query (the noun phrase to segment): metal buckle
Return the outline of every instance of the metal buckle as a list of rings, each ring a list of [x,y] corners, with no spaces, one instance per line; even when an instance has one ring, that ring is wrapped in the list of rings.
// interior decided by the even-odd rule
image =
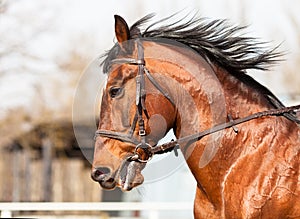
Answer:
[[[130,157],[131,162],[132,161],[137,161],[142,163],[146,163],[150,160],[152,159],[153,155],[152,151],[151,153],[152,146],[150,144],[146,143],[139,143],[136,147],[134,153],[135,154]],[[140,148],[141,149],[147,154],[148,158],[149,159],[145,160],[141,159],[139,154],[137,150]]]
[[[146,131],[144,130],[139,130],[139,136],[145,136],[146,135]]]

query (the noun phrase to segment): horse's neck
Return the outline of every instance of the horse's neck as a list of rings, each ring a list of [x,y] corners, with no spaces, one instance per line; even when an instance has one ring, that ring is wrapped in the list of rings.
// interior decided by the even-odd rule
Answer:
[[[188,104],[184,107],[181,107],[180,120],[180,133],[177,133],[177,136],[191,134],[208,129],[218,124],[228,121],[228,114],[234,119],[244,117],[256,112],[265,110],[270,107],[265,97],[249,86],[246,85],[231,75],[221,69],[215,68],[214,70],[217,76],[218,81],[214,81],[208,82],[207,78],[198,82],[201,84],[210,83],[206,86],[200,86],[208,90],[197,91],[197,94],[193,93],[192,85],[189,91],[194,103],[194,109],[192,114],[191,112],[192,104]],[[228,156],[236,151],[238,154],[247,149],[247,145],[240,145],[233,140],[236,135],[233,129],[228,129],[209,135],[189,146],[183,144],[182,150],[186,158],[187,162],[195,177],[198,183],[198,187],[201,188],[209,194],[215,195],[215,197],[212,196],[208,198],[221,201],[221,197],[218,197],[218,193],[212,191],[217,190],[221,190],[221,183],[229,169],[235,160],[235,157]],[[221,85],[222,89],[214,87]]]

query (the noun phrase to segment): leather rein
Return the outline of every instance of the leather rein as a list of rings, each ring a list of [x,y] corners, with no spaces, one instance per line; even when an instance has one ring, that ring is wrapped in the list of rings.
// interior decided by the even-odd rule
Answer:
[[[159,145],[152,146],[146,142],[146,136],[145,125],[143,115],[148,116],[145,104],[146,91],[145,86],[145,75],[156,89],[162,93],[164,97],[168,99],[173,106],[175,106],[175,104],[168,92],[164,90],[156,80],[152,76],[145,66],[144,53],[141,40],[138,38],[136,41],[138,55],[137,59],[129,58],[114,59],[110,62],[117,64],[129,64],[138,66],[138,74],[136,77],[136,113],[130,130],[128,134],[112,131],[99,129],[95,133],[95,141],[98,136],[114,139],[136,145],[133,154],[125,159],[129,161],[136,161],[146,163],[152,158],[154,154],[162,154],[174,150],[176,156],[178,155],[177,150],[182,143],[192,143],[197,141],[206,136],[228,128],[233,128],[234,132],[238,132],[236,125],[255,119],[268,116],[281,116],[288,113],[300,111],[300,105],[285,107],[278,109],[272,109],[252,114],[242,118],[236,119],[232,119],[230,115],[228,115],[229,121],[224,123],[219,124],[200,132],[193,134]],[[140,140],[135,139],[133,136],[137,124],[138,124]],[[146,155],[147,159],[142,159],[141,157],[140,148]],[[300,122],[296,118],[296,122]]]

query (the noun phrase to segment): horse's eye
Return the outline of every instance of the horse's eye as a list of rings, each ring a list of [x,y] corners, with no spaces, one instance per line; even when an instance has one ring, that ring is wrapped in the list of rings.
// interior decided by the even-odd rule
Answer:
[[[113,98],[117,97],[118,96],[122,93],[122,88],[118,87],[111,87],[109,91],[110,97]]]

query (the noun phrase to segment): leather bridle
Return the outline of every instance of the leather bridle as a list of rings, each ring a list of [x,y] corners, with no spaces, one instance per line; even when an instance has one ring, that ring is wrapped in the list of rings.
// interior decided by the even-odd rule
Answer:
[[[136,106],[136,113],[130,130],[128,134],[112,131],[99,129],[95,133],[95,141],[98,136],[114,139],[135,145],[134,154],[126,158],[129,161],[136,161],[146,163],[151,159],[154,154],[160,154],[174,150],[176,155],[180,144],[185,143],[192,143],[197,141],[206,136],[228,128],[233,128],[235,132],[238,132],[236,125],[255,119],[267,116],[281,116],[293,112],[300,111],[300,105],[299,105],[277,109],[271,109],[266,111],[255,113],[246,117],[233,120],[228,114],[229,121],[212,127],[201,132],[183,137],[160,145],[156,145],[152,146],[146,142],[146,138],[145,123],[143,118],[143,114],[148,118],[147,110],[145,104],[146,91],[145,86],[145,75],[158,91],[160,91],[167,100],[175,107],[175,103],[167,91],[158,83],[145,66],[144,51],[141,40],[138,37],[135,41],[137,46],[137,59],[129,58],[120,58],[112,60],[111,63],[116,64],[123,64],[138,65],[138,73],[136,77],[136,98],[135,102]],[[140,140],[135,139],[133,136],[137,124],[138,124]],[[146,159],[141,159],[141,149],[146,155]],[[300,121],[295,118],[294,122],[300,123]]]
[[[105,130],[97,130],[95,134],[95,140],[98,136],[110,138],[118,140],[136,145],[133,155],[126,159],[132,161],[137,161],[145,163],[149,161],[152,158],[153,154],[152,152],[153,146],[146,142],[146,135],[145,124],[143,116],[144,115],[149,118],[145,104],[146,93],[145,82],[145,75],[158,91],[159,90],[162,93],[164,97],[168,99],[175,108],[175,103],[170,96],[167,91],[162,88],[161,86],[150,73],[146,67],[145,68],[144,51],[143,46],[141,41],[138,37],[135,41],[136,41],[137,49],[137,59],[127,58],[123,58],[115,59],[110,62],[113,64],[129,64],[138,66],[138,72],[136,78],[136,98],[135,102],[136,106],[136,111],[131,128],[128,134]],[[134,138],[133,139],[133,134],[137,125],[138,125],[138,134],[140,138],[140,141]],[[147,159],[141,159],[139,148],[147,155]]]

